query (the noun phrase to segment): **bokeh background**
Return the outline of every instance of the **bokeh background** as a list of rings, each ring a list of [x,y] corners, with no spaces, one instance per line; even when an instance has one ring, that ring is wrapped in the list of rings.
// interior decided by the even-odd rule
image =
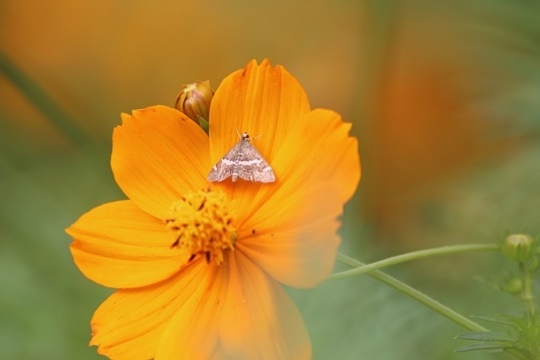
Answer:
[[[119,113],[156,104],[173,105],[181,84],[208,79],[216,88],[221,79],[253,58],[283,65],[303,84],[313,106],[334,109],[354,124],[353,132],[360,140],[363,176],[357,196],[347,205],[343,221],[343,252],[366,262],[412,250],[448,244],[498,242],[511,232],[540,233],[540,3],[536,1],[487,0],[440,2],[426,0],[304,1],[275,0],[179,1],[2,0],[0,8],[0,359],[101,359],[89,346],[91,313],[111,291],[84,279],[72,262],[64,229],[83,213],[101,203],[124,198],[114,182],[109,166],[112,128],[119,123]],[[453,338],[465,330],[366,275],[354,279],[326,282],[313,290],[290,290],[305,318],[313,342],[315,359],[508,359],[504,354],[452,353],[455,348],[467,344]],[[520,303],[491,286],[510,269],[498,253],[475,253],[429,259],[395,267],[387,271],[466,315],[521,311]]]

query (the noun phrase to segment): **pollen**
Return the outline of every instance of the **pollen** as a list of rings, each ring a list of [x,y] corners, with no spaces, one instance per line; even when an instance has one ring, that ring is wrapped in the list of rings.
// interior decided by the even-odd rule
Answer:
[[[188,194],[173,203],[170,209],[170,217],[164,221],[167,227],[174,237],[171,247],[178,247],[185,250],[191,254],[190,261],[200,255],[205,257],[207,262],[213,261],[218,265],[222,263],[226,252],[234,250],[234,246],[238,236],[234,223],[235,218],[230,208],[230,203],[224,193],[207,189]]]

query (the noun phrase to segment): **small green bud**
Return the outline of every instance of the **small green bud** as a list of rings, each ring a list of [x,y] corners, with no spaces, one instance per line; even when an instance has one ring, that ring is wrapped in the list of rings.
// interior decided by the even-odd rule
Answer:
[[[504,255],[511,260],[517,262],[524,262],[530,259],[534,255],[535,251],[535,243],[534,239],[530,236],[525,234],[512,234],[507,237],[504,241],[502,249]]]
[[[203,126],[204,123],[208,124],[209,116],[210,106],[214,93],[210,86],[210,82],[208,81],[199,81],[190,84],[184,85],[177,97],[175,107],[196,122]]]
[[[523,282],[521,279],[517,278],[511,278],[504,281],[500,284],[501,291],[502,290],[513,295],[519,295],[521,292],[523,288]]]

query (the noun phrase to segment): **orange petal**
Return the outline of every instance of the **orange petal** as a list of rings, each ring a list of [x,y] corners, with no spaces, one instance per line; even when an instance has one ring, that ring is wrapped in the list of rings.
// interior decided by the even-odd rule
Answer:
[[[132,201],[127,200],[105,204],[96,208],[85,214],[66,231],[75,239],[70,247],[75,262],[84,275],[96,282],[109,287],[118,288],[126,288],[143,286],[157,282],[169,277],[178,271],[181,265],[188,263],[189,255],[178,249],[171,249],[171,245],[175,240],[166,229],[162,221],[147,214],[134,205]]]
[[[235,252],[229,257],[230,262],[222,264],[213,287],[198,306],[196,314],[190,314],[183,310],[171,321],[162,338],[156,359],[309,359],[311,355],[311,344],[301,316],[296,307],[281,286],[270,278],[246,257],[239,252]]]
[[[283,181],[279,183],[280,187],[279,191],[295,193],[299,188],[311,184],[325,184],[335,188],[332,194],[336,196],[336,200],[342,204],[349,200],[356,190],[360,179],[360,163],[357,140],[349,135],[351,124],[343,122],[339,114],[329,110],[321,109],[315,109],[298,120],[297,125],[286,138],[275,157],[272,166],[283,176]]]
[[[90,345],[97,345],[99,353],[113,359],[125,360],[138,359],[151,359],[156,358],[156,351],[163,333],[169,322],[182,308],[201,301],[209,285],[208,281],[209,277],[208,266],[203,260],[195,260],[176,275],[161,283],[142,288],[119,290],[109,297],[97,310],[92,319],[93,336]]]
[[[170,205],[184,193],[201,189],[207,187],[206,177],[209,169],[208,137],[198,125],[177,110],[163,106],[154,106],[145,109],[134,111],[132,116],[122,114],[122,125],[115,128],[113,136],[113,149],[111,163],[114,175],[117,182],[126,195],[145,211],[161,219],[165,218]]]
[[[274,169],[281,174],[281,179],[276,185],[273,196],[266,196],[255,193],[238,197],[239,207],[244,211],[252,211],[245,214],[246,221],[241,225],[242,233],[246,235],[239,241],[238,248],[250,256],[269,273],[278,280],[290,286],[301,287],[312,286],[326,278],[332,269],[339,239],[336,235],[339,223],[336,219],[341,215],[343,206],[356,190],[360,176],[360,166],[356,140],[347,135],[351,125],[343,123],[338,114],[327,110],[315,110],[297,121],[306,125],[294,129],[283,145],[273,162]]]
[[[178,359],[224,359],[219,353],[220,344],[218,331],[220,324],[218,315],[223,305],[225,292],[228,286],[228,279],[227,260],[218,267],[211,263],[205,270],[205,292],[203,297],[194,296],[174,314],[164,331],[159,343],[155,359],[159,360]],[[199,262],[206,264],[203,259]]]
[[[330,273],[333,267],[336,252],[339,246],[340,240],[336,233],[339,227],[339,223],[336,219],[341,213],[343,207],[332,204],[332,196],[317,196],[317,200],[306,198],[304,202],[291,202],[284,204],[281,212],[261,218],[259,225],[253,226],[256,235],[243,238],[237,243],[237,249],[251,258],[275,279],[292,287],[312,287],[325,279]],[[329,188],[321,188],[320,191],[325,191]],[[278,223],[277,227],[271,225]]]
[[[266,59],[259,65],[253,60],[242,70],[236,71],[224,79],[218,88],[212,101],[210,116],[210,154],[213,165],[233,146],[240,140],[236,132],[247,132],[253,137],[261,137],[256,139],[252,142],[269,162],[273,159],[273,154],[276,149],[274,145],[277,133],[287,133],[299,116],[308,112],[310,108],[305,92],[296,79],[292,76],[281,66],[272,67]]]

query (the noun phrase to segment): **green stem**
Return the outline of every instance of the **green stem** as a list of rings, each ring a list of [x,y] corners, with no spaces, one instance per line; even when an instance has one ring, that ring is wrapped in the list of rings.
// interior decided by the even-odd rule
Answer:
[[[70,117],[38,83],[20,69],[5,53],[0,50],[0,74],[3,74],[13,86],[19,90],[29,101],[34,106],[46,117],[53,126],[68,137],[77,144],[87,143],[90,139],[83,129],[77,126],[75,121]]]
[[[350,277],[364,274],[369,272],[401,263],[439,255],[446,255],[455,253],[477,251],[495,251],[499,250],[499,246],[495,244],[472,244],[468,245],[457,245],[445,246],[436,248],[417,251],[412,252],[395,256],[369,264],[357,267],[353,269],[331,274],[328,279],[331,280],[338,280]]]
[[[489,331],[489,330],[466,317],[458,313],[446,306],[433,299],[427,295],[396,279],[395,278],[380,271],[371,269],[369,275],[423,304],[459,325],[471,331]],[[359,268],[367,265],[338,252],[337,256],[338,260],[349,266]],[[491,247],[489,250],[493,250]]]
[[[522,291],[521,292],[520,297],[524,304],[527,317],[531,323],[535,317],[536,308],[533,301],[532,286],[532,277],[524,262],[519,262],[519,268],[521,275],[523,283]]]

